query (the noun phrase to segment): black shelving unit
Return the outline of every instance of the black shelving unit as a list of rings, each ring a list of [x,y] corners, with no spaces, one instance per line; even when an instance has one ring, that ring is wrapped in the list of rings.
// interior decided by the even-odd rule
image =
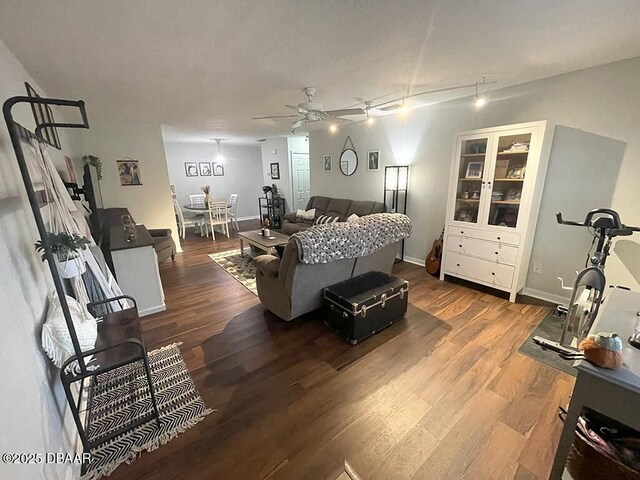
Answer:
[[[261,221],[268,217],[271,227],[275,229],[281,229],[283,219],[285,212],[285,202],[284,198],[277,194],[266,193],[265,195],[258,198],[259,202],[259,212]]]
[[[64,364],[59,373],[71,412],[84,448],[85,453],[90,453],[92,449],[144,423],[154,420],[159,427],[159,416],[146,349],[143,343],[135,299],[123,296],[105,300],[97,303],[118,302],[123,309],[106,315],[98,325],[98,337],[95,348],[85,351],[81,349],[66,298],[66,290],[57,269],[47,237],[46,229],[21,145],[21,139],[34,139],[42,143],[49,143],[42,135],[42,131],[60,128],[71,128],[88,129],[89,125],[84,102],[33,96],[18,96],[7,99],[2,107],[4,117],[40,238],[44,247],[44,252],[63,313],[73,347],[74,353]],[[149,411],[127,424],[96,435],[89,435],[91,417],[91,390],[100,375],[131,363],[137,363],[144,369],[151,406]],[[81,123],[44,122],[38,123],[33,133],[15,121],[12,112],[13,107],[20,104],[30,104],[34,109],[53,106],[69,107],[77,110],[81,117]],[[96,357],[98,364],[97,368],[88,368],[86,359],[90,356]],[[82,468],[82,473],[86,472],[86,463]],[[97,304],[90,304],[88,308],[94,308]],[[131,302],[134,306],[130,308],[127,302]]]

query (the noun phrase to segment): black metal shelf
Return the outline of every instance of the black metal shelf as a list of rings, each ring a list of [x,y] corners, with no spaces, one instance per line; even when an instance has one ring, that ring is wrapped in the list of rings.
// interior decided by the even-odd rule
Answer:
[[[51,143],[43,138],[42,133],[45,129],[66,128],[89,128],[85,104],[82,100],[70,100],[30,96],[16,96],[6,100],[3,106],[3,114],[37,228],[44,250],[43,256],[47,261],[73,347],[74,353],[62,366],[60,376],[70,409],[86,454],[97,446],[123,433],[154,419],[159,427],[159,416],[147,354],[142,338],[135,300],[125,295],[89,304],[88,309],[100,304],[119,302],[125,300],[133,303],[133,307],[107,314],[99,324],[96,348],[82,352],[66,298],[66,290],[59,275],[51,248],[47,239],[47,232],[22,148],[21,139],[34,139],[41,143]],[[92,414],[92,398],[91,389],[95,387],[97,378],[102,374],[135,362],[141,362],[144,369],[152,406],[152,413],[123,426],[119,425],[115,430],[104,432],[97,436],[87,436],[87,430]],[[20,104],[28,104],[32,106],[59,106],[77,109],[81,117],[81,122],[76,123],[44,122],[37,124],[34,133],[15,121],[12,112],[13,107]],[[94,356],[99,366],[94,369],[88,367],[87,357]],[[82,465],[82,473],[86,472],[86,464]],[[71,388],[79,383],[79,389]],[[86,397],[84,409],[82,403]],[[81,417],[82,413],[85,417],[85,422]]]

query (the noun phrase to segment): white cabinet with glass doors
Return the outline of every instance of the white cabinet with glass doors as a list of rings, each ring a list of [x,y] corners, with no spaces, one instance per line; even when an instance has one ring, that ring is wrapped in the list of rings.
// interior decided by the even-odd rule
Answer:
[[[546,122],[536,122],[477,130],[462,134],[457,137],[451,175],[441,276],[451,275],[509,292],[511,301],[515,301],[516,293],[524,287],[546,168],[548,152],[542,149]]]

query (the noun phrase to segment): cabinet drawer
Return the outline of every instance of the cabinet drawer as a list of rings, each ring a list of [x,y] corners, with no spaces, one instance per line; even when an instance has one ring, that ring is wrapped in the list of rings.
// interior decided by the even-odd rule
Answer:
[[[517,260],[518,250],[518,246],[509,245],[502,243],[466,237],[447,235],[445,242],[445,247],[448,251],[464,255],[469,255],[477,257],[501,264],[515,265]]]
[[[516,233],[507,233],[492,231],[449,225],[447,229],[447,234],[459,236],[467,238],[473,238],[490,241],[511,245],[519,245],[520,235]]]
[[[511,288],[515,269],[511,266],[462,255],[448,251],[445,257],[444,271],[448,274],[474,279],[499,288]]]

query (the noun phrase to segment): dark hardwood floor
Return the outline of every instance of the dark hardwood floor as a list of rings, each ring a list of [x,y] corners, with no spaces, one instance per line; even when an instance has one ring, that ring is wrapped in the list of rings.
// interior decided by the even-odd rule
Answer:
[[[574,378],[516,353],[520,345],[547,312],[546,307],[509,303],[503,299],[431,277],[421,268],[404,262],[397,265],[394,273],[410,282],[410,304],[407,318],[356,346],[347,345],[324,326],[317,312],[292,322],[283,322],[264,310],[257,298],[207,257],[211,253],[238,247],[238,241],[219,235],[216,242],[191,236],[184,244],[185,252],[162,264],[161,271],[168,311],[143,318],[144,336],[149,350],[174,342],[183,342],[181,350],[197,387],[209,408],[218,409],[203,421],[152,453],[143,453],[133,464],[121,466],[109,479],[336,479],[346,458],[364,478],[389,479],[547,479],[561,426],[556,414],[558,405],[567,401]],[[240,229],[257,228],[257,223],[244,222]]]

